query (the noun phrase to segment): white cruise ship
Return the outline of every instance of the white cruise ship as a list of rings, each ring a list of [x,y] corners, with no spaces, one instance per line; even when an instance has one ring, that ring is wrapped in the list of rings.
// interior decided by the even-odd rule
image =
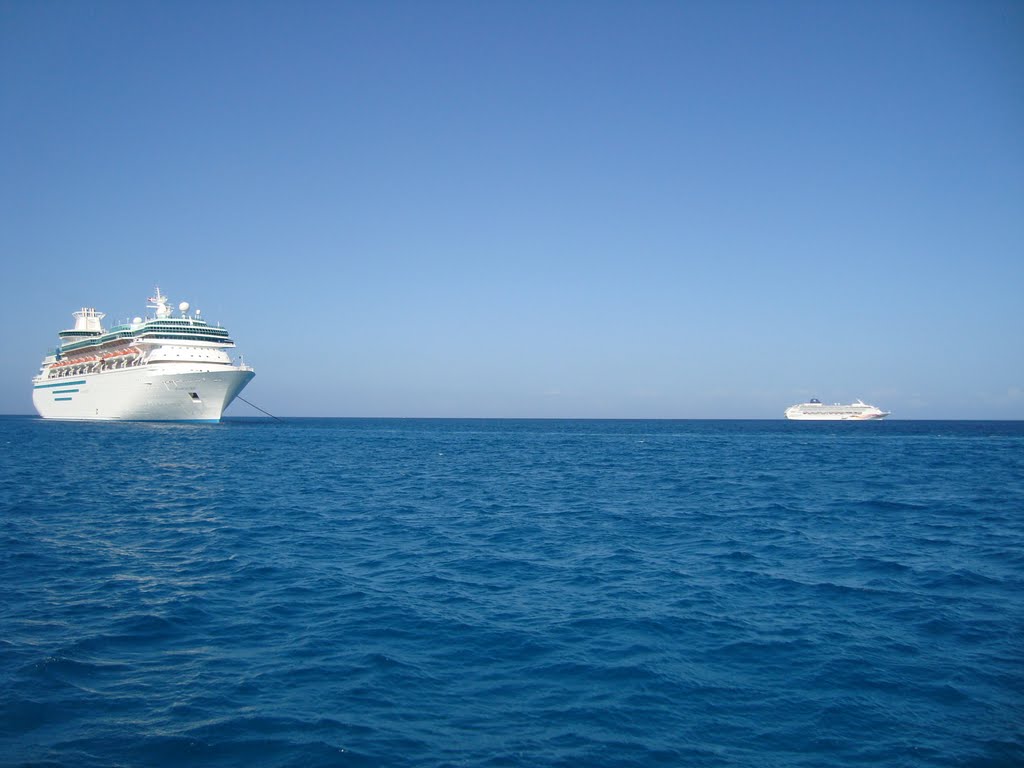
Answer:
[[[208,324],[196,309],[190,316],[188,302],[181,302],[177,318],[158,287],[148,306],[155,315],[105,330],[101,324],[105,314],[89,307],[73,313],[75,328],[59,332],[61,346],[44,358],[39,374],[33,379],[33,404],[42,418],[76,420],[197,421],[219,422],[224,410],[255,375],[252,367],[234,363],[227,351],[235,346],[226,329]]]
[[[824,405],[817,399],[812,399],[808,402],[791,406],[785,410],[786,419],[797,420],[873,420],[882,419],[889,415],[889,412],[885,412],[874,406],[865,404],[859,398],[855,403],[846,405],[842,404]]]

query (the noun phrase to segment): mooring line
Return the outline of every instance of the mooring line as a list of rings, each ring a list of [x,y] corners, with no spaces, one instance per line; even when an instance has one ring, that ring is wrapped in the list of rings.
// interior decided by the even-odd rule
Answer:
[[[259,407],[250,402],[239,395],[236,395],[237,399],[238,399],[254,408],[259,411],[276,420],[283,423],[283,420],[279,418]]]

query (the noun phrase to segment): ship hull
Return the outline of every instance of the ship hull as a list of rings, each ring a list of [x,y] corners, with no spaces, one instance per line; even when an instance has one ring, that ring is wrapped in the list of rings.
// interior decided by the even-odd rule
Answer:
[[[834,415],[826,414],[792,414],[788,412],[786,414],[787,419],[792,420],[827,421],[855,421],[878,420],[884,419],[888,414],[847,415],[839,414]]]
[[[223,412],[254,376],[252,368],[236,366],[181,364],[154,364],[129,369],[66,377],[58,382],[51,379],[34,381],[33,403],[40,416],[46,419],[112,421],[161,421],[220,422]]]

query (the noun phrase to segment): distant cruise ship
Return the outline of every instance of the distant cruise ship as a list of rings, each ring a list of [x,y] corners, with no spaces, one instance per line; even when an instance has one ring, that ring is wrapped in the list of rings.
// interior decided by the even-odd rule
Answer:
[[[105,314],[88,307],[74,313],[75,327],[58,333],[62,345],[44,358],[39,374],[33,379],[33,403],[40,416],[47,419],[96,420],[183,421],[219,422],[224,410],[255,375],[252,367],[234,363],[226,351],[236,346],[224,328],[212,326],[200,317],[200,309],[189,315],[187,301],[179,305],[180,316],[174,317],[166,296],[158,288],[148,307],[155,310],[153,318],[136,317],[132,322],[106,330],[100,325]]]
[[[885,412],[874,406],[865,404],[859,399],[853,404],[846,405],[840,404],[824,405],[817,399],[811,399],[810,402],[794,405],[786,409],[785,413],[786,419],[797,420],[873,420],[882,419],[889,415],[889,412]]]

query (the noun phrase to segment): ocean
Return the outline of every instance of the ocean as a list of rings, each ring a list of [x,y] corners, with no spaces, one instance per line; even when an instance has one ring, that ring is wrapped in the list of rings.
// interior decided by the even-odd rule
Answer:
[[[228,420],[220,425],[66,423],[6,416],[0,429],[0,766],[1020,766],[1024,759],[1024,422],[591,421],[351,419]]]

